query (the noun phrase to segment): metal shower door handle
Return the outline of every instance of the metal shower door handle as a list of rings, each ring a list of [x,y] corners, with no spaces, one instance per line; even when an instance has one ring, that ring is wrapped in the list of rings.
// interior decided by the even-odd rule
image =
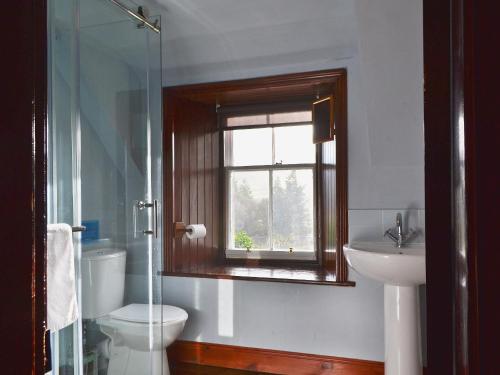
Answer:
[[[141,231],[145,235],[154,235],[155,238],[158,238],[158,201],[153,199],[153,202],[135,201],[133,208],[133,217],[134,237],[136,237],[137,229],[137,217],[138,211],[142,211],[144,209],[149,208],[153,208],[153,229],[148,229]]]

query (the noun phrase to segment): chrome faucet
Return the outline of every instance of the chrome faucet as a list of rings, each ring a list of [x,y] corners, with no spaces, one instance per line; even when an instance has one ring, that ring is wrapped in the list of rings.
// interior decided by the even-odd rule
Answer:
[[[409,229],[408,233],[404,234],[403,231],[403,221],[401,213],[397,213],[396,218],[396,226],[387,230],[384,235],[388,237],[395,242],[395,247],[400,248],[411,240],[417,232],[413,229]]]

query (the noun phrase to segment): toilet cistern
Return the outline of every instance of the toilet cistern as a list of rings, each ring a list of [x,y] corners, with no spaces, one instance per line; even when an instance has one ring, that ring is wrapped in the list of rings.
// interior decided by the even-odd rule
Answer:
[[[406,244],[413,239],[418,232],[410,228],[407,234],[403,233],[403,221],[402,216],[399,211],[396,216],[396,226],[392,228],[387,229],[384,234],[384,236],[389,237],[393,242],[394,240],[396,248],[400,248]]]

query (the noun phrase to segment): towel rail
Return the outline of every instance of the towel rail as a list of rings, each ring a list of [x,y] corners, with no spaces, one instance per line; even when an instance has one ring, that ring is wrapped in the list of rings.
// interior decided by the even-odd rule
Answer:
[[[86,231],[86,227],[84,226],[73,226],[72,228],[72,232],[82,232]]]

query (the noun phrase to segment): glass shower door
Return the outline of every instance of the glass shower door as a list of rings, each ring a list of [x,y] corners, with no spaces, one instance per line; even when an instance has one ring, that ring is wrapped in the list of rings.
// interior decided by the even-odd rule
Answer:
[[[65,333],[59,333],[59,341],[71,342],[55,359],[53,374],[162,374],[161,323],[161,289],[162,241],[161,224],[162,170],[161,70],[160,35],[134,20],[109,0],[85,0],[74,4],[76,23],[80,27],[72,29],[72,58],[53,57],[61,68],[71,71],[58,87],[52,79],[52,112],[70,113],[72,120],[57,122],[57,126],[49,126],[53,141],[49,155],[49,164],[53,166],[53,184],[48,184],[54,198],[49,203],[54,212],[66,211],[72,214],[53,218],[71,225],[82,225],[87,228],[80,236],[75,234],[76,266],[79,279],[79,296],[80,320]],[[127,327],[140,327],[140,345],[127,337]],[[61,35],[68,35],[68,30],[56,25],[53,41],[60,44]],[[66,0],[53,0],[54,10],[67,5]],[[66,54],[69,42],[59,46]],[[67,106],[68,98],[73,98],[74,106]]]
[[[48,224],[65,223],[72,225],[79,225],[81,218],[80,208],[79,149],[80,145],[78,116],[79,112],[78,35],[76,16],[78,12],[78,0],[53,0],[48,2],[48,71],[49,91],[48,95],[47,174],[47,220]],[[81,374],[82,341],[81,318],[77,322],[58,331],[51,332],[50,339],[52,375]],[[81,248],[80,233],[76,232],[73,237],[75,257],[75,270],[78,285],[79,280]],[[77,300],[81,299],[80,288],[77,284]]]

